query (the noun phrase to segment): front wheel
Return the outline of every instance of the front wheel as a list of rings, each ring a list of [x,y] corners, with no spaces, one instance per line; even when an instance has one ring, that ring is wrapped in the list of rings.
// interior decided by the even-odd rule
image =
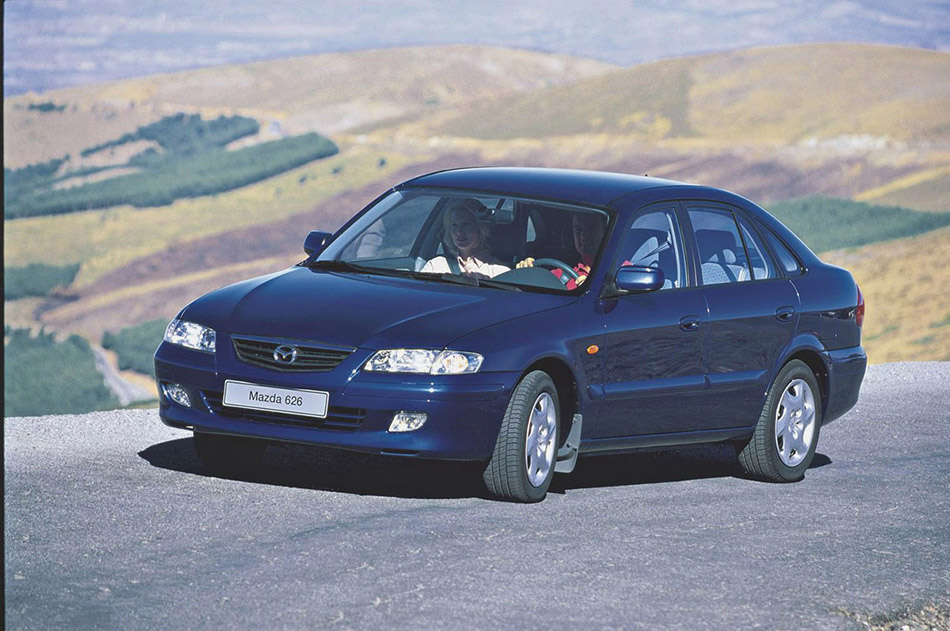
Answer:
[[[542,371],[533,371],[524,377],[515,389],[506,411],[492,456],[483,474],[483,479],[489,493],[495,498],[520,502],[537,502],[544,499],[554,474],[558,440],[560,409],[556,387],[548,374]]]
[[[739,452],[739,462],[745,472],[753,477],[766,481],[781,482],[797,481],[803,478],[815,455],[821,424],[821,401],[819,387],[814,374],[804,362],[792,360],[782,368],[769,391],[752,439]]]

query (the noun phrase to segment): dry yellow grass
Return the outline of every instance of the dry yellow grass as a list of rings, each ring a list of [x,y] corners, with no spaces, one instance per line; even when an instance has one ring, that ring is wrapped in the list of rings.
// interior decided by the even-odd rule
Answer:
[[[862,135],[930,141],[947,137],[950,115],[950,55],[932,51],[860,44],[810,44],[750,50],[701,58],[693,73],[694,84],[690,93],[690,123],[701,135],[720,138],[753,137],[778,141],[792,141],[810,137],[832,137],[842,135]]]
[[[950,229],[941,229],[917,237],[869,245],[852,251],[836,251],[823,254],[822,260],[850,269],[866,298],[866,316],[863,342],[871,363],[917,360],[950,360],[950,280]]]
[[[471,106],[448,120],[427,122],[430,133],[485,138],[532,138],[605,132],[637,135],[642,138],[671,137],[701,137],[731,143],[769,142],[786,143],[812,138],[863,137],[936,142],[950,137],[950,54],[925,50],[858,44],[811,44],[765,48],[664,60],[581,80],[567,86],[554,86],[519,97],[506,97]]]
[[[44,113],[25,109],[30,101],[44,100],[36,97],[20,96],[4,99],[3,111],[4,121],[3,159],[5,168],[16,168],[69,155],[77,159],[81,151],[98,144],[115,139],[162,117],[160,113],[96,102],[72,101],[65,111]]]
[[[865,200],[881,205],[897,205],[918,210],[934,212],[950,212],[950,167],[946,166],[927,170],[922,173],[906,178],[902,178],[883,187],[863,193],[858,199]]]
[[[6,166],[17,166],[63,156],[114,138],[161,117],[181,111],[212,116],[237,113],[259,119],[266,129],[273,121],[292,134],[315,131],[326,135],[387,119],[424,114],[480,98],[535,89],[607,72],[616,66],[592,60],[520,50],[477,46],[432,46],[337,53],[209,68],[51,91],[41,97],[26,95],[4,100],[4,159]],[[66,111],[45,114],[27,110],[25,105],[42,99],[68,105]]]
[[[872,202],[907,189],[936,180],[946,181],[950,175],[950,164],[940,167],[923,170],[898,179],[884,185],[863,192],[853,197],[857,201]]]
[[[146,255],[164,250],[169,244],[215,234],[292,215],[312,209],[321,200],[379,178],[407,164],[407,159],[398,155],[380,153],[357,147],[330,158],[317,161],[257,184],[214,196],[180,200],[169,206],[144,209],[123,207],[53,216],[4,221],[4,264],[18,266],[39,262],[57,264],[82,263],[75,282],[76,287],[87,284],[109,271]],[[379,165],[380,156],[387,158],[384,166]],[[302,225],[301,234],[312,227]]]

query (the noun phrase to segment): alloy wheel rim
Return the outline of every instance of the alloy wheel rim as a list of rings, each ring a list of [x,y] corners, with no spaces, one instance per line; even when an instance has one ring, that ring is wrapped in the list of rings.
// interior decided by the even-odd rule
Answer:
[[[781,460],[786,466],[795,467],[805,459],[814,439],[815,421],[815,404],[814,395],[808,383],[801,379],[794,379],[788,384],[780,398],[775,414],[775,445]]]
[[[524,457],[528,480],[532,486],[539,487],[544,483],[551,469],[554,460],[557,420],[557,412],[553,399],[549,393],[544,392],[539,395],[533,406],[527,422]]]

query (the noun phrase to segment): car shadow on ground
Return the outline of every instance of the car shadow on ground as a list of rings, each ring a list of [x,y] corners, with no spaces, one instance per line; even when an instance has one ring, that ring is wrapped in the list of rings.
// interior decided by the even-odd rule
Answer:
[[[251,483],[389,497],[446,499],[451,498],[487,498],[481,479],[482,464],[445,462],[376,456],[333,449],[291,444],[269,446],[263,462],[258,468],[233,474],[222,474],[208,470],[197,458],[192,438],[182,438],[157,444],[140,451],[138,455],[155,467],[196,475],[245,481]],[[581,457],[573,474],[555,476],[549,492],[563,494],[576,489],[637,485],[725,477],[744,478],[731,446],[705,445],[623,455]],[[832,463],[828,456],[818,453],[811,468],[820,467]]]

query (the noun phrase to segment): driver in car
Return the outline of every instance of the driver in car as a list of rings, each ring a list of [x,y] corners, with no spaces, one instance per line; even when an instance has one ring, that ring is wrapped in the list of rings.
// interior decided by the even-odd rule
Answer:
[[[478,201],[472,198],[464,198],[450,201],[443,217],[446,255],[437,257],[428,261],[420,272],[459,274],[476,278],[489,279],[510,269],[491,254],[488,241],[489,225],[485,222],[478,220],[478,215],[484,211],[484,206]]]
[[[577,275],[577,279],[570,278],[565,285],[565,289],[572,290],[585,282],[590,272],[594,257],[604,236],[606,225],[604,217],[591,213],[575,213],[572,218],[572,226],[574,245],[580,256],[580,261],[572,268]],[[516,268],[533,267],[535,258],[527,258],[517,264]],[[561,280],[564,273],[561,269],[553,269],[552,273]]]

